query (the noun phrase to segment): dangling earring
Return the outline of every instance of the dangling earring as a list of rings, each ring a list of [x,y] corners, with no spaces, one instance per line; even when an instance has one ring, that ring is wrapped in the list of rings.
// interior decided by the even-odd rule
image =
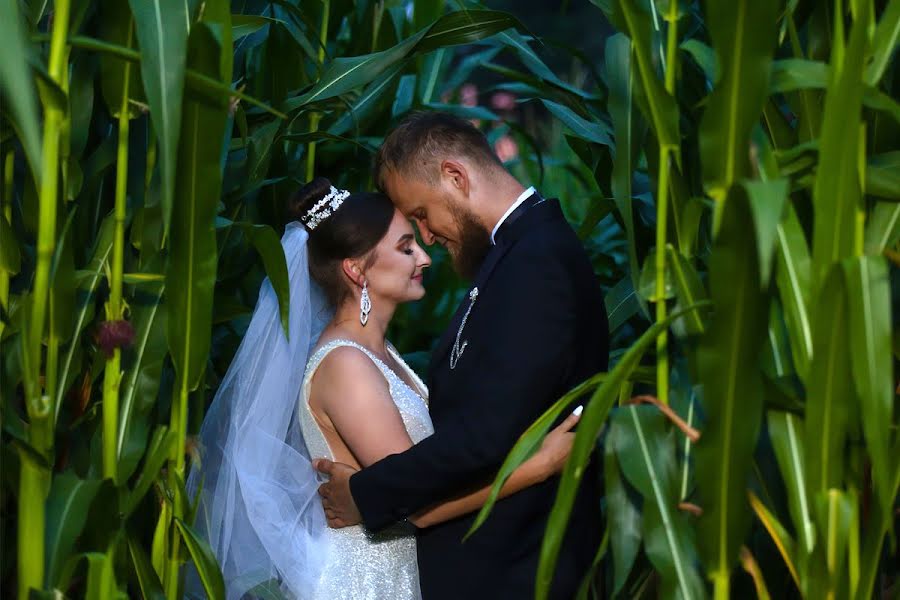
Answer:
[[[371,310],[371,303],[367,288],[367,282],[364,282],[362,290],[360,305],[360,321],[363,326],[367,325],[368,316]]]

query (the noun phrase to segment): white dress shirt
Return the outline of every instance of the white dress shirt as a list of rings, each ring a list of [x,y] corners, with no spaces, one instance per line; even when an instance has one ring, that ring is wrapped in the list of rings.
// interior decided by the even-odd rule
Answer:
[[[495,235],[503,223],[515,209],[519,207],[526,199],[536,192],[535,186],[531,186],[525,190],[509,208],[500,219],[491,232],[491,243],[495,245]]]

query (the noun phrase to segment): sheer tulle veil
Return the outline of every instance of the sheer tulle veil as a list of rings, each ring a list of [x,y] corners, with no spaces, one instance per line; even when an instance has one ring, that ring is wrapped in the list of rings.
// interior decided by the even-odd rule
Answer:
[[[307,249],[308,232],[299,222],[288,224],[282,242],[288,268],[290,291],[289,339],[280,322],[278,300],[269,279],[264,280],[249,327],[205,417],[200,434],[201,462],[193,467],[187,483],[191,497],[200,489],[200,499],[195,526],[210,544],[222,568],[229,600],[241,598],[246,592],[265,597],[263,589],[276,587],[288,597],[303,599],[314,585],[328,552],[324,536],[326,521],[316,492],[319,482],[302,438],[297,413],[302,381],[308,356],[333,311],[309,275]],[[187,590],[190,595],[204,596],[195,572],[188,576]]]

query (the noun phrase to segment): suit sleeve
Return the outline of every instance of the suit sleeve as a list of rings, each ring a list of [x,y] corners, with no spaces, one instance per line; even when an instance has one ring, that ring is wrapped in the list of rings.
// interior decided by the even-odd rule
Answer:
[[[442,423],[439,431],[403,453],[391,455],[352,476],[350,480],[351,492],[368,528],[378,530],[486,479],[494,474],[520,435],[566,389],[559,389],[570,368],[575,338],[575,285],[571,270],[567,268],[564,254],[555,249],[533,245],[525,249],[513,248],[491,278],[490,285],[477,300],[480,304],[477,331],[470,329],[462,334],[470,343],[460,362],[469,361],[464,397],[446,400],[458,405],[455,417]]]

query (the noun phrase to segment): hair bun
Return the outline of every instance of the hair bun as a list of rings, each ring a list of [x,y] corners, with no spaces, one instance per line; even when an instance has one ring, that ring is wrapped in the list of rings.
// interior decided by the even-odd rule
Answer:
[[[326,177],[316,177],[297,191],[288,201],[287,214],[290,220],[300,221],[313,206],[329,193],[332,184]]]

